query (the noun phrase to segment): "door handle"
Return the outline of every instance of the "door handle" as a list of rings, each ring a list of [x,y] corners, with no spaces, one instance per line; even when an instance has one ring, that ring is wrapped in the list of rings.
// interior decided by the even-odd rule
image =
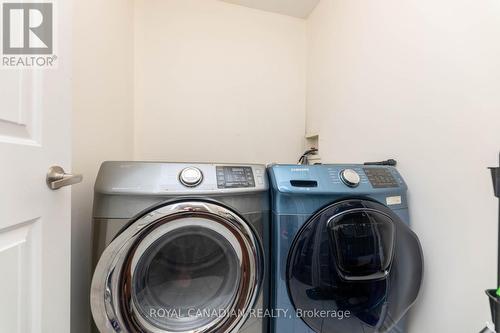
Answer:
[[[53,190],[56,190],[62,187],[71,185],[79,183],[83,180],[83,176],[80,174],[74,174],[66,173],[62,167],[58,166],[53,166],[49,168],[46,179],[46,182],[49,188]]]

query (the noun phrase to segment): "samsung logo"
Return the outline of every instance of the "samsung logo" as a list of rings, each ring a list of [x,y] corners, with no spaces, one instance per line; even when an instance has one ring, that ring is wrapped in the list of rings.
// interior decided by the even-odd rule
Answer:
[[[307,172],[310,170],[307,168],[292,168],[291,171],[294,172]]]

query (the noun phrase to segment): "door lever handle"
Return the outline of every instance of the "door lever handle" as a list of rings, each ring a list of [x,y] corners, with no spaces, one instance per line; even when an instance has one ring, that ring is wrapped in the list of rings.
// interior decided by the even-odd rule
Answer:
[[[66,173],[62,167],[58,166],[53,166],[49,168],[46,179],[46,183],[51,190],[56,190],[62,187],[71,185],[79,183],[83,180],[83,176],[80,174],[74,174]]]

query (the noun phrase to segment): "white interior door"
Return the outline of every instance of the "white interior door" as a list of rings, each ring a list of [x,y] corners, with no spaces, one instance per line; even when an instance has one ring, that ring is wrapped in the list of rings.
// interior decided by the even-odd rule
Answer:
[[[11,333],[23,332],[70,333],[70,187],[65,187],[55,191],[49,189],[45,182],[48,167],[58,164],[71,172],[70,157],[71,138],[70,125],[71,108],[70,87],[70,0],[54,2],[54,37],[57,42],[57,68],[45,69],[0,69],[0,332]]]

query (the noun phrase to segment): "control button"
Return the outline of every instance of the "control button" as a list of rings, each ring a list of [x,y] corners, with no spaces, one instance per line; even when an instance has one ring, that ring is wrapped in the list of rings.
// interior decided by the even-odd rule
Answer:
[[[263,183],[263,177],[261,176],[257,176],[257,184],[259,185],[263,185],[264,181]]]
[[[344,184],[345,184],[350,187],[355,187],[359,185],[360,181],[360,177],[358,173],[354,170],[350,169],[345,169],[341,171],[340,176],[340,177]]]
[[[203,178],[203,175],[200,169],[193,167],[187,167],[182,170],[179,176],[179,179],[182,184],[189,187],[194,187],[198,185],[202,182]]]

